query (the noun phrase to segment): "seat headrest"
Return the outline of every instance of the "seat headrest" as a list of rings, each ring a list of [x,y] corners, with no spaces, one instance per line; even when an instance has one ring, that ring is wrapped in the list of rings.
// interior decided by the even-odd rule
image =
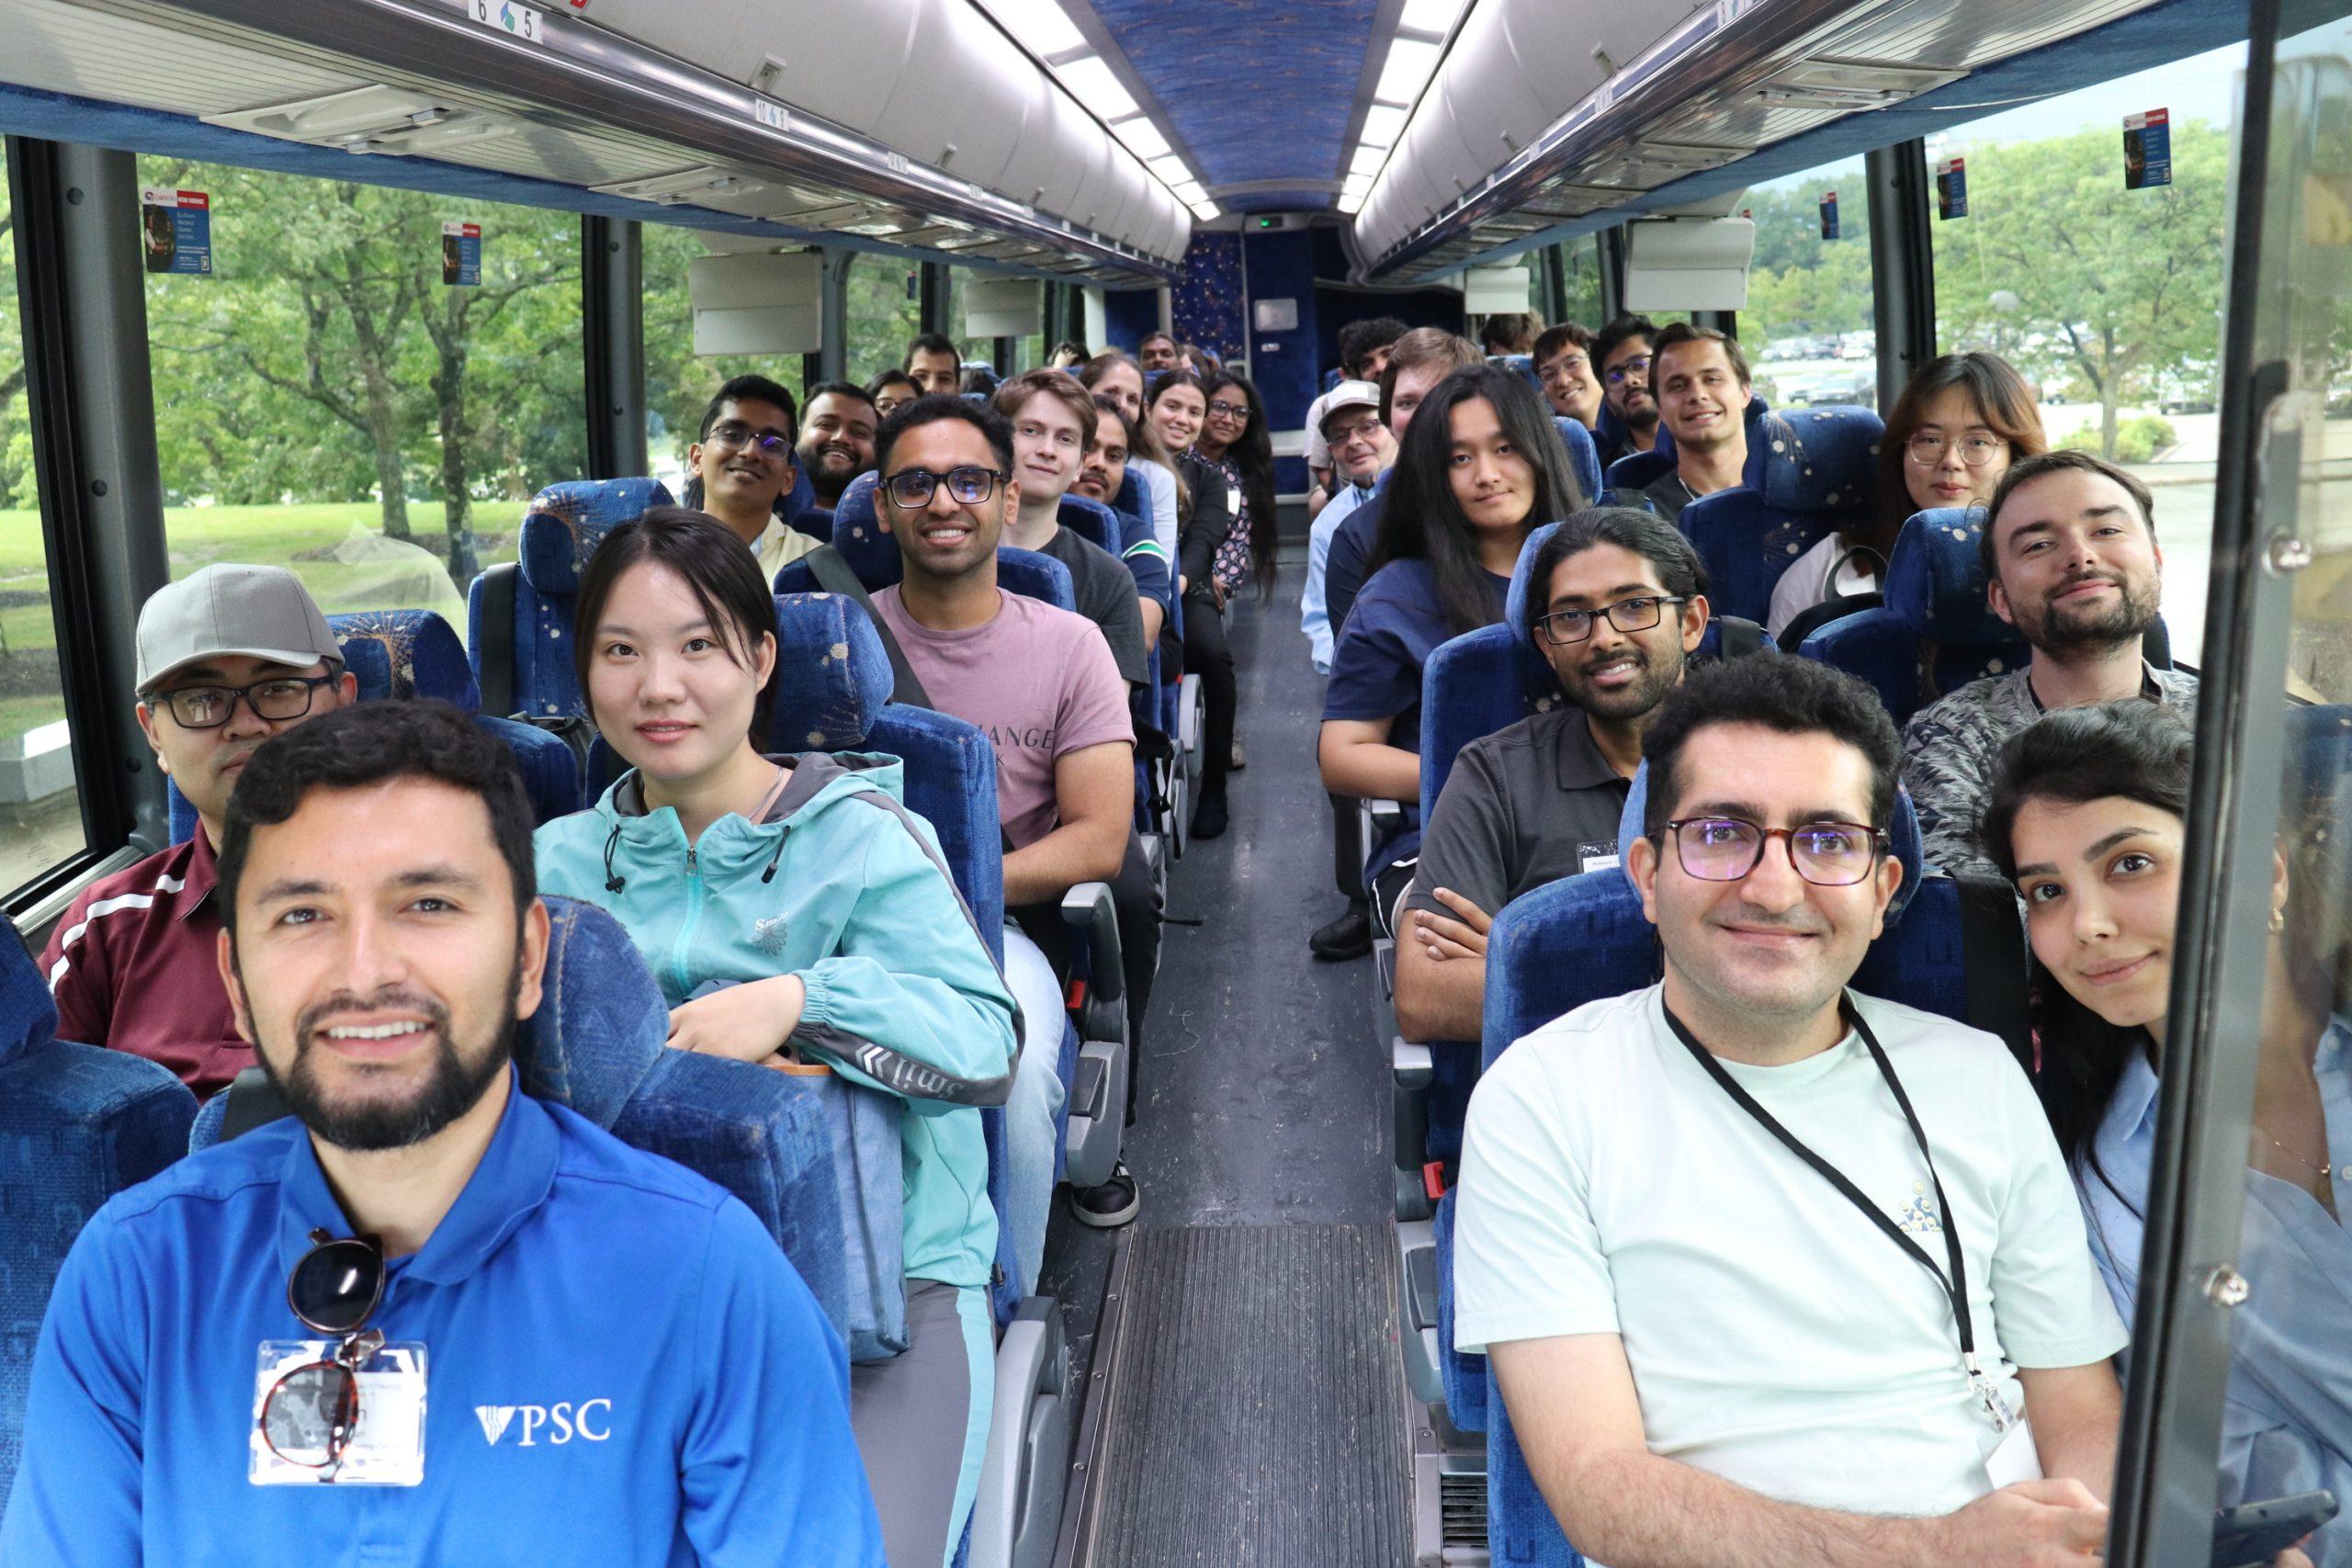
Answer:
[[[768,731],[769,747],[777,750],[841,750],[862,745],[879,709],[890,700],[895,675],[873,620],[852,599],[830,592],[777,595],[778,677]]]
[[[641,515],[650,506],[675,504],[670,491],[660,481],[647,477],[600,480],[569,481],[549,486],[534,498],[521,530],[518,555],[520,574],[541,593],[569,594],[577,592],[583,569],[596,547],[612,529]]]
[[[1076,603],[1073,579],[1067,566],[1051,556],[1001,546],[998,551],[998,579],[1000,586],[1009,592],[1045,602],[1066,610],[1074,610]]]
[[[1555,422],[1567,452],[1570,468],[1585,503],[1592,504],[1601,490],[1603,483],[1597,448],[1591,432],[1579,422],[1572,418],[1555,415]]]
[[[1561,524],[1555,522],[1543,525],[1530,534],[1515,563],[1506,598],[1505,621],[1514,639],[1523,647],[1532,649],[1528,618],[1532,565],[1544,542],[1557,531]]]
[[[11,918],[0,916],[0,1063],[45,1044],[53,1037],[59,1018],[50,988],[43,980],[34,956]]]
[[[1761,492],[1766,506],[1780,512],[1848,512],[1870,507],[1877,491],[1877,459],[1884,427],[1875,413],[1860,408],[1827,407],[1769,412],[1758,427],[1765,449]]]
[[[480,710],[479,688],[463,643],[452,626],[439,615],[422,609],[355,612],[329,616],[329,625],[344,649],[347,665],[357,678],[362,700],[429,698],[445,701],[469,714]],[[363,649],[380,649],[381,660],[365,656]]]
[[[858,475],[844,491],[833,512],[831,541],[835,549],[845,558],[861,582],[872,592],[898,581],[903,569],[897,541],[879,525],[876,504],[878,473]]]
[[[1114,500],[1114,509],[1129,516],[1140,518],[1147,516],[1149,510],[1148,502],[1137,475],[1131,467],[1124,474],[1121,485]]]
[[[548,896],[551,930],[539,1009],[516,1029],[515,1055],[526,1092],[556,1100],[608,1131],[667,1046],[669,1008],[641,955],[617,920],[599,908],[565,897]]]
[[[1979,561],[1979,540],[1984,515],[1979,508],[1935,508],[1915,513],[1904,525],[1893,550],[1883,592],[1884,605],[1898,614],[1924,639],[1945,645],[1979,645],[2017,642],[2019,633],[1992,612],[1986,598],[1987,581]]]
[[[1901,883],[1887,910],[1886,922],[1890,929],[1898,922],[1917,893],[1925,872],[1924,851],[1917,817],[1906,789],[1898,785],[1889,836],[1892,853],[1904,868]],[[1630,883],[1632,872],[1622,857],[1633,841],[1644,836],[1648,773],[1646,761],[1635,770],[1621,815],[1618,841],[1622,870]]]
[[[1114,557],[1122,553],[1124,547],[1121,524],[1115,513],[1107,505],[1082,496],[1066,495],[1059,504],[1057,522]]]

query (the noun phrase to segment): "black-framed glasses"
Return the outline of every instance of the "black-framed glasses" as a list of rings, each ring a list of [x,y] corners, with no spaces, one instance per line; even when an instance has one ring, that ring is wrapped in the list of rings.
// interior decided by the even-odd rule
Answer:
[[[258,1424],[265,1441],[282,1461],[305,1468],[327,1470],[338,1464],[348,1448],[359,1418],[358,1370],[383,1349],[384,1334],[365,1325],[382,1298],[386,1269],[380,1246],[375,1237],[335,1238],[322,1228],[309,1233],[312,1247],[295,1265],[286,1288],[289,1309],[306,1329],[338,1341],[330,1356],[289,1370],[278,1379],[264,1400]]]
[[[1622,633],[1650,629],[1659,625],[1667,606],[1686,603],[1685,596],[1639,595],[1621,600],[1597,610],[1569,610],[1552,613],[1538,619],[1534,625],[1540,637],[1554,646],[1572,646],[1590,637],[1597,616],[1605,615],[1611,626]]]
[[[1206,413],[1230,419],[1246,421],[1250,413],[1249,404],[1218,400],[1208,402],[1206,406]]]
[[[1792,864],[1801,878],[1818,886],[1844,886],[1864,882],[1889,844],[1886,833],[1864,824],[1830,821],[1810,822],[1789,828],[1767,829],[1747,819],[1730,817],[1702,817],[1670,820],[1650,837],[1671,832],[1683,872],[1699,880],[1731,883],[1746,877],[1759,864],[1769,841],[1775,837],[1785,840]]]
[[[783,436],[768,432],[758,432],[741,421],[727,421],[713,426],[707,438],[713,445],[730,450],[751,450],[760,457],[771,461],[780,461],[791,456],[791,443]]]
[[[899,470],[882,481],[892,500],[901,507],[911,509],[928,506],[938,486],[944,484],[953,501],[970,506],[986,502],[1004,477],[1003,471],[977,466],[961,466],[943,473],[912,468]]]
[[[225,726],[241,700],[262,720],[278,722],[300,717],[310,712],[315,690],[340,678],[332,675],[276,677],[240,687],[218,686],[190,686],[157,694],[179,727],[196,731]]]
[[[1623,361],[1605,371],[1607,380],[1612,385],[1621,385],[1630,377],[1636,375],[1646,375],[1652,365],[1652,357],[1648,355],[1640,355]]]

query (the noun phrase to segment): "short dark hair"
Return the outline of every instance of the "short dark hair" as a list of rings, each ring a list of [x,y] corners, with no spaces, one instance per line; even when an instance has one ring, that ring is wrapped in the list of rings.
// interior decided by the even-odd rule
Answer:
[[[1659,333],[1656,324],[1644,314],[1622,314],[1607,323],[1594,336],[1589,349],[1596,369],[1601,368],[1614,353],[1628,341],[1638,337],[1654,344]]]
[[[684,581],[732,660],[750,670],[762,637],[775,633],[775,600],[753,555],[732,530],[704,513],[675,506],[655,506],[613,529],[594,548],[583,571],[574,606],[572,654],[575,676],[583,705],[587,705],[596,626],[619,577],[630,567],[647,560],[669,570]],[[779,671],[774,668],[755,698],[750,734],[756,747],[764,735]]]
[[[1894,723],[1874,691],[1862,682],[1817,660],[1770,654],[1691,666],[1683,682],[1664,699],[1643,739],[1643,753],[1649,770],[1644,830],[1654,834],[1678,811],[1682,784],[1679,773],[1682,752],[1693,734],[1709,726],[1748,724],[1792,735],[1824,733],[1862,753],[1871,770],[1871,826],[1883,830],[1892,825],[1902,749]]]
[[[917,335],[910,342],[900,365],[901,371],[910,371],[915,355],[944,354],[956,360],[960,367],[962,356],[961,350],[954,340],[942,333],[927,333]]]
[[[1002,382],[991,398],[992,409],[1010,423],[1033,398],[1042,395],[1056,399],[1080,422],[1081,446],[1092,443],[1097,421],[1093,396],[1077,378],[1060,368],[1039,368],[1022,373]]]
[[[750,374],[732,378],[723,384],[707,406],[700,424],[697,440],[707,442],[726,404],[744,400],[761,400],[781,409],[786,416],[786,436],[788,443],[797,444],[798,434],[797,406],[792,393],[781,384],[766,377]]]
[[[1581,324],[1572,322],[1550,326],[1535,339],[1530,356],[1537,368],[1570,345],[1585,350],[1590,356],[1594,341],[1593,334]]]
[[[2021,485],[2057,471],[2085,472],[2113,480],[2132,497],[2153,540],[2153,493],[2143,481],[2127,470],[2086,450],[2061,447],[2015,463],[2002,475],[1984,511],[1978,540],[1979,562],[1988,580],[1998,578],[1994,524],[2013,492]]]
[[[1338,348],[1342,367],[1350,377],[1356,377],[1366,355],[1380,349],[1392,346],[1408,330],[1404,322],[1394,317],[1382,316],[1366,321],[1352,321],[1340,328],[1338,338]]]
[[[437,700],[371,701],[325,713],[269,739],[254,752],[229,800],[218,860],[219,909],[232,939],[238,923],[237,897],[257,829],[285,824],[313,789],[347,791],[411,777],[443,784],[482,799],[494,841],[507,866],[518,915],[537,897],[533,836],[535,818],[514,756],[506,744],[457,708]]]
[[[898,442],[910,430],[943,421],[961,421],[978,430],[988,440],[1001,468],[1009,472],[1013,465],[1011,423],[987,404],[956,394],[929,393],[900,408],[884,421],[876,436],[876,471],[887,475],[890,456]]]
[[[1526,352],[1542,326],[1541,317],[1531,310],[1498,314],[1487,317],[1481,328],[1481,344],[1489,355],[1510,355]]]
[[[1747,361],[1736,339],[1714,328],[1698,326],[1688,322],[1673,322],[1658,333],[1652,340],[1652,380],[1654,387],[1659,379],[1657,363],[1669,349],[1699,343],[1713,343],[1720,345],[1727,360],[1742,385],[1753,384]]]
[[[905,369],[894,367],[885,368],[877,373],[867,382],[865,389],[869,400],[877,400],[888,387],[900,384],[916,388],[919,394],[921,389]]]
[[[807,389],[805,401],[810,406],[820,397],[831,395],[866,403],[870,407],[874,405],[875,394],[865,388],[844,380],[829,380],[817,383]]]
[[[1138,352],[1145,346],[1157,340],[1165,340],[1173,347],[1178,347],[1181,355],[1181,346],[1171,333],[1165,331],[1155,330],[1145,334],[1138,341],[1137,346]]]
[[[2190,784],[2192,730],[2176,710],[2137,699],[2052,711],[2010,737],[1998,754],[1978,830],[1979,848],[2013,882],[2017,868],[2012,840],[2017,817],[2025,804],[2039,799],[2076,806],[2112,796],[2129,798],[2185,819]]]
[[[1614,546],[1644,558],[1654,568],[1659,583],[1671,595],[1687,599],[1709,592],[1710,580],[1704,565],[1680,531],[1660,514],[1626,506],[1595,506],[1575,512],[1544,537],[1529,564],[1527,605],[1528,635],[1534,637],[1536,623],[1548,614],[1549,586],[1559,566],[1570,558],[1600,545]]]

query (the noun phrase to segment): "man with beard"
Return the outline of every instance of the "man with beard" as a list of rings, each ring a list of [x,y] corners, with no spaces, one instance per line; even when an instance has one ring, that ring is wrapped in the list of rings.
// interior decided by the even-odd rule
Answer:
[[[1660,422],[1657,407],[1650,390],[1652,344],[1657,330],[1645,316],[1625,315],[1611,321],[1594,336],[1589,355],[1600,374],[1604,407],[1596,434],[1600,460],[1604,466],[1619,457],[1653,449]]]
[[[107,1562],[298,1564],[346,1554],[386,1561],[881,1564],[880,1535],[851,1431],[844,1346],[760,1222],[718,1187],[519,1089],[510,1058],[517,1020],[539,1010],[551,926],[535,891],[531,811],[504,747],[447,705],[388,701],[329,714],[256,751],[230,805],[220,855],[218,968],[243,1032],[294,1110],[114,1198],[81,1232],[61,1272],[34,1358],[20,1468],[0,1531],[0,1559],[23,1567]]]
[[[1147,378],[1163,372],[1178,368],[1182,361],[1182,352],[1175,339],[1168,333],[1156,331],[1146,335],[1138,345],[1137,357],[1140,367]]]
[[[1469,744],[1460,751],[1428,822],[1397,951],[1395,1004],[1399,1031],[1410,1041],[1480,1039],[1487,931],[1503,904],[1554,879],[1617,865],[1619,822],[1645,729],[1667,694],[1679,684],[1708,624],[1707,577],[1691,547],[1671,525],[1649,513],[1612,506],[1578,512],[1544,536],[1531,564],[1528,637],[1551,664],[1569,701]]]
[[[1991,608],[2033,648],[2027,667],[1969,683],[1914,716],[1905,731],[1903,779],[1915,803],[1928,860],[1951,871],[1972,870],[1999,875],[1977,845],[1977,833],[1996,761],[2006,740],[2050,710],[2139,697],[2177,709],[2193,723],[2198,685],[2193,673],[2149,667],[2141,642],[2159,613],[2162,556],[2154,536],[2152,494],[2129,472],[2084,451],[2062,450],[2022,460],[2008,469],[1992,497],[1978,543]]]
[[[172,1069],[200,1099],[221,1089],[254,1060],[215,976],[215,948],[221,927],[216,866],[231,791],[256,749],[272,737],[357,699],[333,631],[300,580],[283,568],[220,563],[161,589],[142,606],[137,631],[137,718],[162,770],[194,808],[199,825],[190,837],[85,888],[56,924],[40,963],[59,1012],[58,1037],[139,1055]]]
[[[875,400],[865,390],[847,382],[823,381],[809,389],[797,457],[802,471],[808,473],[819,505],[831,509],[836,506],[850,482],[874,467],[876,434],[881,419]]]
[[[789,390],[767,378],[748,374],[727,381],[707,408],[696,441],[688,447],[687,465],[693,476],[684,490],[684,503],[720,520],[756,553],[763,574],[772,579],[785,565],[817,547],[818,540],[790,525],[777,512],[778,503],[796,485],[797,405]]]

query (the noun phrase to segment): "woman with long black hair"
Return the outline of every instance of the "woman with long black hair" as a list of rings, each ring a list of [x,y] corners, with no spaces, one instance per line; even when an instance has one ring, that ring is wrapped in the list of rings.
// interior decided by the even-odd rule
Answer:
[[[1335,794],[1417,804],[1419,796],[1420,671],[1438,644],[1502,618],[1509,581],[1521,547],[1533,530],[1585,506],[1552,414],[1525,379],[1507,370],[1480,366],[1455,372],[1435,388],[1414,413],[1390,480],[1372,573],[1353,605],[1334,654],[1317,749],[1323,784]]]
[[[1224,506],[1197,506],[1183,536],[1180,560],[1189,604],[1185,617],[1186,669],[1203,671],[1206,713],[1201,797],[1191,831],[1197,839],[1221,836],[1228,821],[1225,773],[1243,764],[1236,731],[1238,692],[1222,611],[1254,578],[1261,598],[1271,594],[1273,577],[1276,519],[1272,444],[1261,400],[1249,379],[1234,371],[1219,369],[1200,384],[1204,407],[1185,477],[1195,494],[1222,492]]]

